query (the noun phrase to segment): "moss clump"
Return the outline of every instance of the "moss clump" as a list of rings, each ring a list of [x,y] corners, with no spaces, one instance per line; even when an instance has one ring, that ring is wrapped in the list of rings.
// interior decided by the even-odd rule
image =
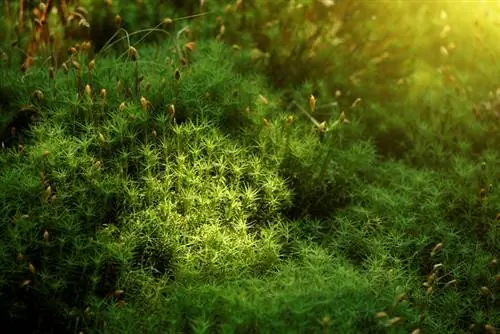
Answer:
[[[0,24],[0,77],[0,138],[0,320],[21,332],[236,332],[451,333],[492,331],[499,326],[498,211],[498,126],[488,108],[470,109],[480,100],[497,101],[490,79],[459,70],[467,64],[479,72],[489,66],[488,59],[468,52],[457,54],[451,43],[456,38],[471,39],[470,32],[450,33],[451,17],[461,10],[437,11],[434,24],[424,24],[429,7],[395,1],[388,18],[410,27],[406,30],[376,23],[381,7],[359,2],[299,1],[281,6],[280,2],[190,3],[113,2],[67,1],[68,13],[51,11],[47,25],[38,26],[45,5],[26,7],[24,31],[16,25],[19,1],[6,1],[0,12],[7,19]],[[60,24],[57,14],[74,15],[68,24]]]

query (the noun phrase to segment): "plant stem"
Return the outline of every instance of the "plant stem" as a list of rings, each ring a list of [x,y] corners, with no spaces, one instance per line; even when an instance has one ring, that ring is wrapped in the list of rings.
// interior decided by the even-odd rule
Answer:
[[[136,60],[135,62],[135,92],[137,99],[139,96],[139,86],[140,82],[139,81],[139,73],[138,64]]]
[[[24,8],[24,0],[20,0],[19,3],[19,8],[18,25],[18,30],[19,34],[21,34],[23,30],[23,26]]]

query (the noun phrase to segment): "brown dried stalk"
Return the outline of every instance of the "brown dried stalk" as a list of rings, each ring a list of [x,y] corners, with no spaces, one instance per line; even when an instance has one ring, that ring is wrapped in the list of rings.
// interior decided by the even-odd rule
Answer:
[[[10,21],[11,17],[10,16],[10,2],[8,0],[4,0],[5,16],[6,16],[8,21]]]
[[[48,10],[51,4],[51,0],[47,0],[46,4],[45,9],[41,15],[39,20],[40,24],[35,25],[35,30],[32,38],[28,46],[25,59],[20,69],[24,72],[30,67],[33,62],[33,58],[36,52],[39,42],[42,36],[46,44],[48,42],[50,34],[46,22],[47,22]],[[20,0],[20,6],[19,17],[22,18],[22,14],[24,7],[24,0]],[[22,19],[19,24],[21,26]]]
[[[65,0],[60,0],[60,2],[58,10],[59,17],[63,27],[66,27],[67,19],[68,15],[68,8],[67,4]]]
[[[19,7],[18,25],[18,29],[19,33],[22,33],[23,29],[23,25],[24,9],[24,0],[20,0]]]

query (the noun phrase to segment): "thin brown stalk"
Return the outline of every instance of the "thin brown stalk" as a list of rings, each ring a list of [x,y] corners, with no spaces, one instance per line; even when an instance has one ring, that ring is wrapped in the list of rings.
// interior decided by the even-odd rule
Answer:
[[[8,0],[4,0],[5,15],[8,21],[10,21],[11,17],[10,16],[10,2]]]
[[[20,0],[19,3],[19,8],[18,25],[18,30],[20,34],[21,34],[23,30],[23,26],[24,8],[24,0]]]
[[[32,38],[30,42],[26,53],[26,57],[21,68],[22,71],[26,71],[31,65],[33,61],[33,58],[36,52],[40,38],[43,35],[46,43],[50,35],[47,29],[46,23],[47,19],[48,11],[47,9],[50,8],[51,0],[48,0],[46,4],[46,9],[41,15],[40,19],[41,25],[36,25],[34,33]],[[20,17],[22,17],[21,12],[24,7],[24,0],[20,0],[20,5],[23,7],[20,7]]]
[[[58,7],[58,12],[61,23],[62,24],[65,29],[66,27],[67,20],[68,14],[68,7],[66,1],[67,0],[60,0],[59,9]]]

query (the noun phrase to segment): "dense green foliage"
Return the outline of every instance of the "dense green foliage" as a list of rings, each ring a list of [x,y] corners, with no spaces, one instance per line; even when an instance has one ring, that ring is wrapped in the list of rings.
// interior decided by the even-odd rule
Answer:
[[[444,28],[465,11],[458,5],[445,11],[428,6],[395,1],[384,25],[376,22],[384,13],[380,6],[354,1],[259,1],[213,2],[165,1],[66,1],[70,12],[86,21],[61,23],[56,11],[47,19],[52,38],[36,40],[37,50],[24,72],[20,72],[36,24],[26,20],[24,32],[19,32],[19,1],[4,1],[0,30],[0,142],[0,322],[22,333],[417,333],[494,333],[500,326],[500,271],[497,260],[500,251],[499,120],[495,112],[500,98],[491,71],[497,48],[454,52],[449,43],[466,43],[476,38],[473,31]],[[487,28],[494,20],[474,23],[472,15],[461,23],[478,27],[482,43],[496,40]],[[33,7],[26,5],[24,16],[32,18]]]

